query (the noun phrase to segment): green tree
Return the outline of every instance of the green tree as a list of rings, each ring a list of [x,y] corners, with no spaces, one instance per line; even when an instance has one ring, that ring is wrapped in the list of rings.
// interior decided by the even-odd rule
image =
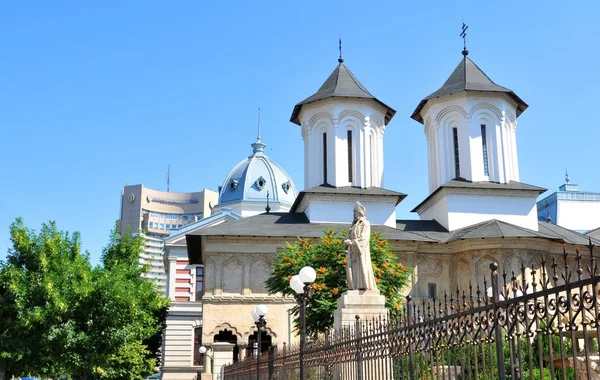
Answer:
[[[289,280],[305,266],[311,266],[317,271],[317,277],[312,286],[312,299],[308,302],[307,315],[307,333],[312,335],[320,333],[333,326],[333,315],[337,306],[337,300],[343,292],[347,291],[346,274],[346,255],[343,245],[343,241],[348,232],[342,231],[326,230],[318,242],[314,244],[308,240],[300,238],[293,245],[288,243],[284,250],[279,254],[266,283],[266,287],[270,293],[282,293],[286,295],[296,295],[289,285]],[[370,242],[371,257],[375,277],[379,289],[386,299],[386,306],[389,310],[392,318],[399,315],[403,301],[401,290],[408,284],[410,269],[398,262],[391,250],[391,245],[378,232],[372,232]],[[293,311],[298,314],[297,306]],[[299,325],[297,317],[295,324]]]
[[[110,379],[137,379],[152,372],[156,364],[155,353],[164,321],[168,301],[159,292],[151,281],[140,276],[144,268],[138,268],[137,261],[143,242],[141,237],[127,234],[122,238],[114,230],[109,244],[104,250],[102,266],[91,268],[88,255],[81,253],[79,235],[59,231],[54,222],[43,225],[39,233],[25,227],[19,218],[9,227],[13,244],[6,262],[0,262],[0,367],[9,375],[31,374],[53,376],[72,373],[82,380],[94,375]],[[147,342],[155,342],[151,347]]]

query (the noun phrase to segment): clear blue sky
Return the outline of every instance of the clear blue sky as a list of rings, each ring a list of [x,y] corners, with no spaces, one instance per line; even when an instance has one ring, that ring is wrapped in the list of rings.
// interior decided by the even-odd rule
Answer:
[[[262,135],[268,154],[288,171],[300,189],[303,184],[303,150],[299,127],[288,121],[294,104],[315,92],[337,64],[337,38],[341,33],[345,63],[371,93],[398,111],[385,132],[385,187],[410,195],[397,207],[399,218],[417,218],[409,211],[427,196],[427,158],[423,127],[409,117],[421,98],[439,88],[461,59],[460,23],[467,22],[470,57],[497,83],[513,90],[531,106],[518,120],[518,150],[522,181],[555,190],[564,180],[565,167],[582,190],[600,191],[598,168],[600,132],[592,113],[599,106],[600,68],[600,2],[587,1],[571,7],[562,1],[478,1],[431,2],[285,1],[90,1],[1,2],[0,10],[0,260],[9,244],[8,225],[20,215],[28,226],[38,229],[42,222],[55,219],[61,229],[81,231],[84,246],[96,263],[119,214],[120,192],[123,185],[141,183],[152,188],[165,189],[167,165],[172,165],[172,191],[216,190],[231,168],[249,154],[256,132],[257,107],[262,107]]]

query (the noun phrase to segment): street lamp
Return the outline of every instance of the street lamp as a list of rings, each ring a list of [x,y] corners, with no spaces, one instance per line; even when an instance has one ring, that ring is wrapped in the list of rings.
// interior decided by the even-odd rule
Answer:
[[[306,330],[306,312],[307,300],[311,298],[311,283],[315,281],[316,277],[316,272],[311,266],[305,266],[300,271],[298,275],[293,276],[290,280],[290,286],[297,294],[296,299],[300,309],[300,351],[299,355],[300,367],[300,380],[304,380],[304,366],[303,359],[305,346]]]
[[[251,314],[255,322],[254,322],[257,328],[257,351],[256,355],[257,363],[257,380],[260,378],[260,366],[261,344],[261,334],[263,327],[265,327],[267,323],[266,319],[264,318],[267,313],[267,307],[262,304],[258,304]]]
[[[211,369],[212,364],[211,363],[213,357],[211,356],[207,353],[207,349],[204,345],[199,348],[199,354],[203,355],[205,356],[205,360],[203,362],[203,373],[205,373],[209,374],[212,372]]]

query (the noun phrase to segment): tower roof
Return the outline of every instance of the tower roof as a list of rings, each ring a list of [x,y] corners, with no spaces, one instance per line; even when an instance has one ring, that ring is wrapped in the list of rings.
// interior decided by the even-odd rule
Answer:
[[[271,204],[281,203],[291,207],[297,195],[297,191],[293,181],[287,172],[274,161],[264,154],[264,149],[266,145],[258,137],[256,142],[251,145],[253,149],[253,153],[234,167],[228,175],[223,184],[220,190],[218,204],[230,208],[232,204],[244,202],[251,202],[266,203],[268,191]]]
[[[529,106],[510,89],[500,86],[495,83],[469,58],[465,55],[441,88],[431,94],[423,99],[410,117],[423,124],[423,119],[420,113],[428,101],[432,99],[462,91],[498,92],[505,93],[517,104],[516,116],[518,116]]]
[[[340,98],[353,98],[372,99],[378,103],[386,109],[385,124],[387,125],[396,112],[396,111],[385,104],[372,95],[358,80],[343,63],[342,59],[335,69],[319,89],[316,93],[305,99],[296,105],[293,110],[290,121],[296,124],[301,125],[298,116],[303,105],[329,98],[339,97]]]

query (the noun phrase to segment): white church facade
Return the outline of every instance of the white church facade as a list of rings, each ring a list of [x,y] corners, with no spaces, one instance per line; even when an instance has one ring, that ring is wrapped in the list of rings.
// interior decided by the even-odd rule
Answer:
[[[350,71],[340,57],[337,66],[316,93],[297,104],[293,109],[290,121],[299,126],[304,143],[304,190],[297,193],[294,183],[284,170],[264,155],[264,144],[259,140],[253,145],[253,153],[230,172],[221,189],[219,203],[211,217],[190,225],[166,241],[165,265],[168,269],[168,294],[172,303],[164,336],[162,371],[163,379],[199,379],[202,366],[198,348],[221,342],[230,343],[229,358],[237,360],[249,354],[256,339],[256,329],[250,312],[260,303],[269,307],[268,321],[261,349],[293,341],[291,308],[296,304],[293,298],[267,293],[264,285],[278,251],[298,238],[319,238],[326,228],[342,229],[350,227],[355,201],[364,205],[373,230],[383,234],[400,262],[414,269],[408,291],[414,298],[439,297],[445,290],[468,289],[481,283],[491,261],[498,262],[511,276],[533,268],[561,253],[564,245],[582,248],[588,243],[588,237],[556,225],[538,221],[536,199],[545,189],[520,181],[517,151],[517,118],[528,106],[514,92],[496,84],[470,59],[465,51],[460,63],[441,88],[422,100],[411,117],[424,126],[429,164],[429,194],[414,210],[420,217],[414,220],[397,220],[395,208],[407,195],[384,187],[384,132],[396,112],[369,92]]]

